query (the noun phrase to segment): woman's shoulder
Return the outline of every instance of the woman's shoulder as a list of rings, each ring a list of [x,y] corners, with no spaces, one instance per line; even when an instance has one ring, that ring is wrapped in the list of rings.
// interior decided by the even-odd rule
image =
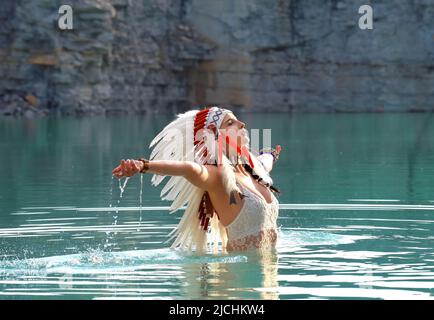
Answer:
[[[213,178],[211,179],[216,179],[216,181],[217,181],[221,173],[219,169],[216,165],[210,164],[205,164],[203,165],[206,169],[209,177]]]
[[[207,172],[212,172],[216,174],[218,173],[217,166],[212,164],[204,164],[204,167],[207,167],[205,168],[209,171]]]
[[[212,185],[214,190],[210,190],[208,191],[221,193],[223,192],[227,193],[227,185],[229,180],[232,181],[231,177],[231,172],[227,171],[232,169],[228,168],[224,168],[226,167],[223,165],[218,166],[216,165],[211,164],[207,165],[203,165],[207,168],[209,178],[213,181]]]

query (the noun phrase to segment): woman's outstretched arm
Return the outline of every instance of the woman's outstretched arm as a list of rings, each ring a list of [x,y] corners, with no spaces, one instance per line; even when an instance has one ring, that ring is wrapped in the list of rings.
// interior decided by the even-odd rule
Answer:
[[[147,164],[147,173],[152,173],[160,175],[179,176],[183,176],[194,185],[202,189],[207,190],[216,182],[217,169],[213,166],[209,166],[201,165],[191,161],[161,160],[150,160]],[[113,175],[118,178],[129,177],[143,170],[145,164],[141,161],[128,159],[121,161],[121,164],[112,171]]]

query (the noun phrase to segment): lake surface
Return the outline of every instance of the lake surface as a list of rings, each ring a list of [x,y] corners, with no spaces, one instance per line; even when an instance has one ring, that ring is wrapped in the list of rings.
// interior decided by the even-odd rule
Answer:
[[[111,171],[122,158],[148,157],[150,140],[174,117],[167,116],[75,117],[30,119],[0,118],[0,299],[432,299],[434,289],[434,114],[242,114],[238,117],[247,123],[248,128],[272,129],[272,144],[281,144],[283,151],[272,175],[276,186],[281,190],[279,215],[280,237],[277,250],[260,254],[255,252],[199,255],[168,249],[167,236],[179,220],[182,211],[169,215],[167,208],[171,203],[159,199],[160,187],[151,187],[151,175],[136,176],[128,181],[122,194],[119,182],[111,177]]]

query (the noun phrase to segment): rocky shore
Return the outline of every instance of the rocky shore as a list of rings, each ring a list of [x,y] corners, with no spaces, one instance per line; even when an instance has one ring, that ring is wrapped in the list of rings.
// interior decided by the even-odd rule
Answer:
[[[434,105],[434,2],[426,0],[392,2],[384,0],[373,3],[374,29],[362,31],[358,26],[360,2],[355,0],[280,1],[252,0],[148,0],[144,1],[118,0],[69,0],[73,12],[74,30],[60,30],[58,26],[59,8],[64,2],[57,0],[7,0],[0,7],[0,115],[92,114],[113,113],[175,113],[203,104],[229,105],[241,111],[312,112],[388,112],[433,111]]]

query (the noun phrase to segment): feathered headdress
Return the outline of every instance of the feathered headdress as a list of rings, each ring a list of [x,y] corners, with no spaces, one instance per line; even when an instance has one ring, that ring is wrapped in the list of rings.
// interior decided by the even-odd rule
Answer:
[[[222,151],[222,142],[225,137],[225,142],[231,144],[231,140],[219,132],[224,117],[232,111],[217,107],[211,107],[200,110],[192,110],[178,115],[176,119],[169,124],[153,139],[149,146],[153,149],[150,156],[150,160],[166,160],[193,161],[200,164],[216,164],[221,165],[225,188],[228,194],[234,191],[240,191],[237,185],[231,160]],[[200,252],[205,251],[210,244],[214,250],[218,250],[219,242],[225,248],[227,239],[225,227],[221,224],[213,208],[207,192],[195,186],[182,176],[171,176],[162,190],[160,195],[163,200],[173,200],[170,209],[171,214],[186,204],[186,210],[178,225],[169,235],[169,241],[176,238],[171,247],[191,250],[195,249]],[[265,182],[272,184],[272,180],[260,162],[249,151],[233,145],[235,157],[243,157],[249,161],[251,166],[261,177],[265,177]],[[154,186],[159,185],[165,177],[155,174],[151,181]]]

